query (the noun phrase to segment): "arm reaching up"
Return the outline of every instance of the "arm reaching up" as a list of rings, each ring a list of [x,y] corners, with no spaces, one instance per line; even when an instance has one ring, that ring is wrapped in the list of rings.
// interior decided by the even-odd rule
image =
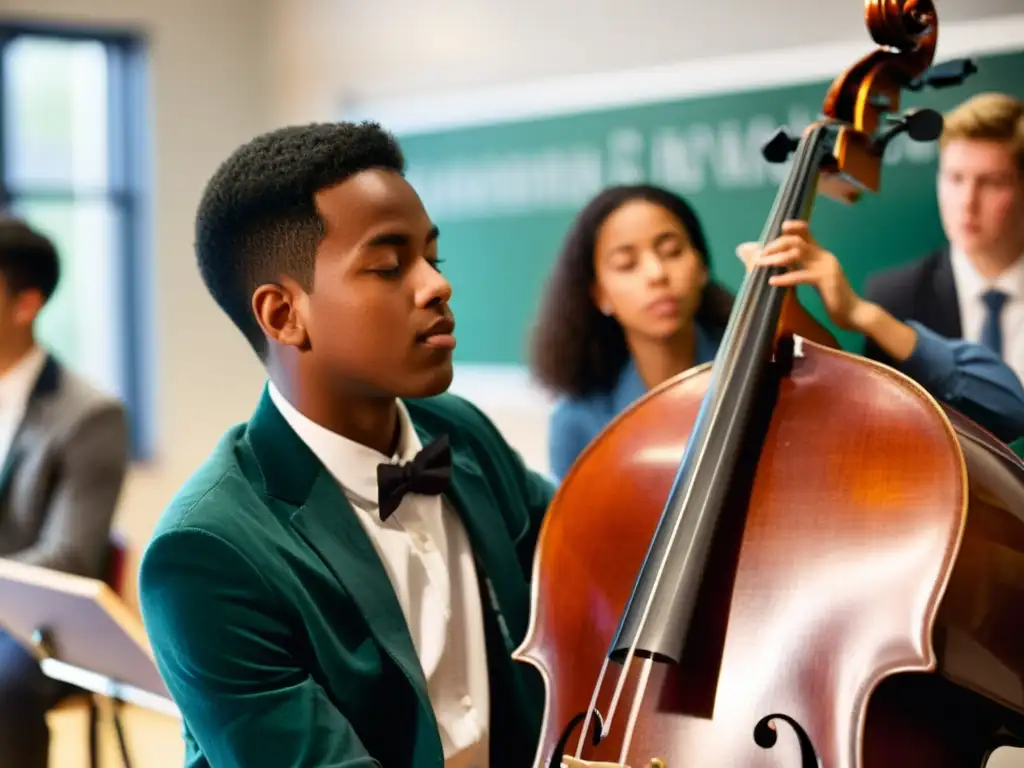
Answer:
[[[757,243],[743,243],[736,252],[749,270],[757,266],[782,266],[790,270],[770,278],[771,285],[791,288],[805,283],[816,288],[832,322],[842,329],[861,333],[885,352],[902,372],[914,379],[934,396],[967,415],[1001,439],[1008,441],[1024,435],[1024,388],[1012,370],[987,347],[960,339],[946,339],[917,323],[900,321],[880,306],[862,298],[852,288],[837,258],[813,239],[805,221],[789,221],[784,225],[782,235],[761,250]]]

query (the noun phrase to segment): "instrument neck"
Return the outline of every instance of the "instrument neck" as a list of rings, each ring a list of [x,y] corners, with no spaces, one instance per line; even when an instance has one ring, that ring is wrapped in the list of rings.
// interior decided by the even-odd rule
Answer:
[[[669,499],[610,652],[611,658],[626,661],[634,655],[678,662],[684,647],[710,549],[730,488],[738,470],[763,387],[767,365],[776,351],[775,344],[785,291],[768,284],[779,268],[755,268],[748,274],[732,312],[712,370],[710,385],[692,430]],[[763,245],[778,237],[786,220],[808,218],[816,192],[818,175],[829,160],[834,146],[835,128],[825,122],[807,128],[795,152],[789,176],[780,189],[761,239]]]
[[[763,248],[782,234],[784,222],[792,220],[809,220],[816,196],[818,178],[823,166],[828,162],[835,144],[836,129],[827,123],[815,123],[806,130],[794,153],[790,171],[784,183],[780,187],[759,241]],[[762,347],[775,338],[786,290],[769,284],[770,277],[786,271],[779,267],[756,267],[751,270],[743,284],[734,306],[716,361],[716,366],[748,351],[751,346]]]

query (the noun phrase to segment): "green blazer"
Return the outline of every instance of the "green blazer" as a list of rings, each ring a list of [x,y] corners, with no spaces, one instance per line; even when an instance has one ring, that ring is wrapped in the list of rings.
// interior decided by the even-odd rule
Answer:
[[[285,421],[265,391],[252,419],[231,429],[166,508],[142,557],[139,581],[141,610],[160,672],[183,716],[187,765],[196,768],[295,768],[310,766],[409,768],[443,768],[442,746],[426,683],[401,609],[382,563],[336,481]],[[492,424],[475,406],[453,395],[405,402],[423,444],[447,432],[453,453],[453,485],[447,496],[464,521],[476,556],[483,604],[491,694],[491,765],[495,768],[522,768],[533,763],[544,702],[543,684],[534,667],[510,659],[529,625],[529,580],[539,526],[554,489],[547,480],[528,470]]]

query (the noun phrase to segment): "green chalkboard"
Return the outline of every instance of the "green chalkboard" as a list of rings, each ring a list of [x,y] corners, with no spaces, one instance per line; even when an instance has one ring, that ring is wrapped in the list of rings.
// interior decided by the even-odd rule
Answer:
[[[718,95],[522,121],[399,136],[409,161],[409,176],[441,230],[441,255],[455,292],[452,304],[458,324],[457,362],[484,364],[522,364],[539,297],[559,245],[575,213],[597,191],[609,183],[643,181],[664,185],[688,197],[706,226],[715,277],[735,290],[743,272],[734,254],[736,243],[758,239],[786,167],[771,166],[760,157],[760,145],[782,124],[798,131],[819,113],[828,81]],[[936,145],[897,142],[888,151],[881,192],[849,207],[819,197],[813,220],[814,235],[841,258],[855,287],[872,271],[915,258],[943,243],[935,199]],[[978,57],[979,72],[960,88],[905,95],[904,106],[928,106],[944,112],[977,91],[1000,90],[1024,97],[1023,52]],[[801,298],[817,317],[823,317],[816,295],[801,288]],[[838,334],[848,348],[860,345],[855,335]]]

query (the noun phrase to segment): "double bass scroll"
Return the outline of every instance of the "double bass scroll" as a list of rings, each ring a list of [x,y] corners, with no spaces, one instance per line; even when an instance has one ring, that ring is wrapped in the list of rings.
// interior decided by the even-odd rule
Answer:
[[[984,561],[957,558],[972,538],[969,510],[981,491],[989,507],[1024,505],[1024,480],[1005,477],[1007,459],[982,442],[966,450],[962,426],[917,384],[883,365],[837,350],[824,333],[812,334],[792,291],[770,285],[775,267],[753,269],[745,277],[714,364],[689,370],[650,392],[606,427],[567,472],[546,516],[535,553],[531,626],[515,657],[537,667],[546,685],[546,707],[535,768],[608,764],[692,768],[881,768],[978,766],[1012,718],[1012,706],[965,672],[955,695],[942,685],[935,635],[948,586],[956,586],[959,621],[966,622]],[[786,219],[809,219],[818,190],[849,202],[880,188],[882,158],[891,137],[905,131],[918,140],[936,138],[935,114],[898,112],[900,90],[948,84],[957,64],[930,71],[938,34],[937,13],[929,0],[868,0],[867,23],[879,47],[835,80],[825,99],[824,117],[807,128],[798,141],[778,140],[765,151],[793,158],[762,233],[762,244],[777,237]],[[1024,536],[1024,522],[1009,518],[1005,525]]]

